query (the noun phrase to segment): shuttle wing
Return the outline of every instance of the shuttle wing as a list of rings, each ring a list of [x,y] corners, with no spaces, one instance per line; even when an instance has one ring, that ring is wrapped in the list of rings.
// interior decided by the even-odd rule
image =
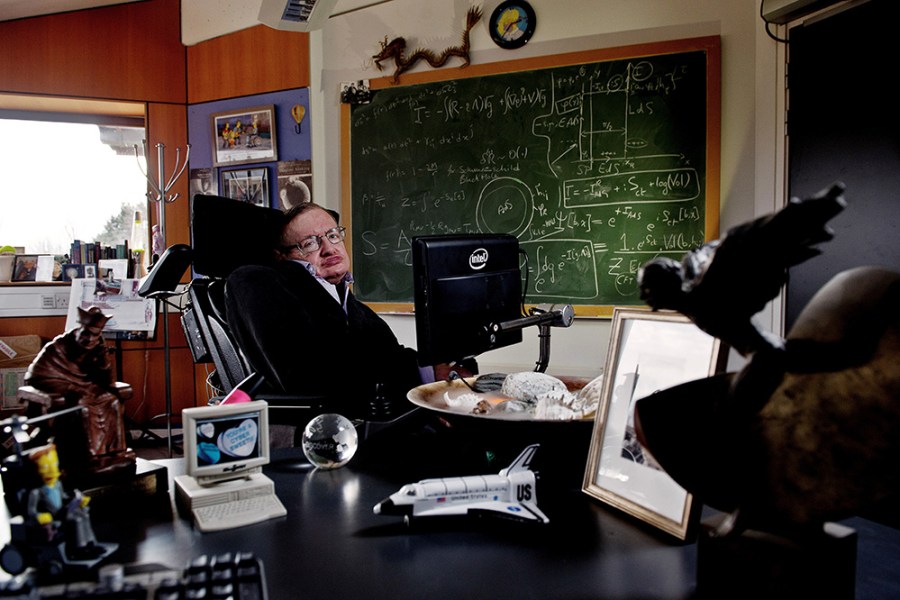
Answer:
[[[479,515],[484,515],[520,521],[549,523],[549,518],[533,504],[523,503],[487,502],[471,505],[468,509],[468,514]]]

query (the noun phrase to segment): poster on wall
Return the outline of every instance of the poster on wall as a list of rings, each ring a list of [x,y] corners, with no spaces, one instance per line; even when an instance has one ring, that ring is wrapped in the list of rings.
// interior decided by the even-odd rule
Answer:
[[[219,191],[218,181],[214,169],[208,168],[201,168],[197,169],[191,169],[190,174],[190,196],[191,198],[197,194],[212,195],[218,195]]]
[[[277,166],[277,178],[279,207],[286,210],[298,204],[312,201],[312,187],[311,160],[292,160],[279,162]]]
[[[277,160],[277,148],[274,105],[232,111],[219,112],[211,114],[213,158],[214,165],[223,166],[274,161]]]
[[[139,296],[140,279],[115,279],[101,280],[91,277],[73,279],[71,283],[69,303],[65,330],[68,331],[78,326],[78,307],[85,309],[95,306],[111,317],[104,327],[104,332],[154,332],[156,324],[156,301]]]

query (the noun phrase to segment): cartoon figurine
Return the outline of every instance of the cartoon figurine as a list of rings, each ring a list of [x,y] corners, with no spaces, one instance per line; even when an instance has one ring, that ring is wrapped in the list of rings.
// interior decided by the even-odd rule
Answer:
[[[47,543],[53,541],[60,531],[67,542],[66,555],[70,560],[86,560],[95,559],[105,554],[107,549],[98,543],[94,535],[87,506],[90,499],[77,490],[71,495],[66,492],[60,480],[59,459],[55,445],[51,444],[32,450],[28,455],[35,465],[44,484],[29,491],[27,499],[27,517],[32,524],[37,524],[45,530]]]
[[[2,477],[9,510],[9,540],[0,550],[0,568],[12,575],[18,575],[30,568],[36,569],[39,577],[55,578],[61,575],[93,568],[119,548],[117,543],[99,543],[94,534],[88,508],[89,499],[79,491],[70,492],[62,486],[58,452],[55,445],[51,443],[26,451],[19,450],[20,442],[16,442],[16,454],[3,462]],[[15,439],[25,440],[27,424],[23,418],[4,421],[4,431],[14,434]]]
[[[79,405],[85,408],[82,418],[88,441],[90,468],[96,472],[135,467],[135,454],[126,446],[124,424],[124,410],[118,392],[108,351],[102,336],[102,330],[109,318],[96,306],[86,310],[78,307],[80,326],[56,337],[43,348],[29,367],[24,383],[53,396],[61,396],[65,407]]]

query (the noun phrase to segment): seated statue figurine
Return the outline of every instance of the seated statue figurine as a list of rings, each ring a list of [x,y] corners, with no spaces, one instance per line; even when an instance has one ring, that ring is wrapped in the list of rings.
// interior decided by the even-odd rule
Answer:
[[[78,307],[79,326],[55,338],[45,345],[30,366],[25,376],[25,384],[51,397],[62,400],[62,405],[55,408],[66,408],[77,405],[84,407],[82,418],[87,439],[89,470],[96,473],[122,469],[134,469],[136,455],[125,445],[124,410],[121,400],[121,384],[117,384],[102,333],[103,327],[109,318],[97,306],[86,310]],[[74,453],[72,448],[65,451]]]

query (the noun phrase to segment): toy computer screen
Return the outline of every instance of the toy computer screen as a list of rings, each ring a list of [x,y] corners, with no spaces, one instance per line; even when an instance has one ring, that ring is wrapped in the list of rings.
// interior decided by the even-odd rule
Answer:
[[[187,473],[203,484],[246,476],[261,469],[269,461],[267,403],[259,401],[227,405],[184,409],[182,413]]]

